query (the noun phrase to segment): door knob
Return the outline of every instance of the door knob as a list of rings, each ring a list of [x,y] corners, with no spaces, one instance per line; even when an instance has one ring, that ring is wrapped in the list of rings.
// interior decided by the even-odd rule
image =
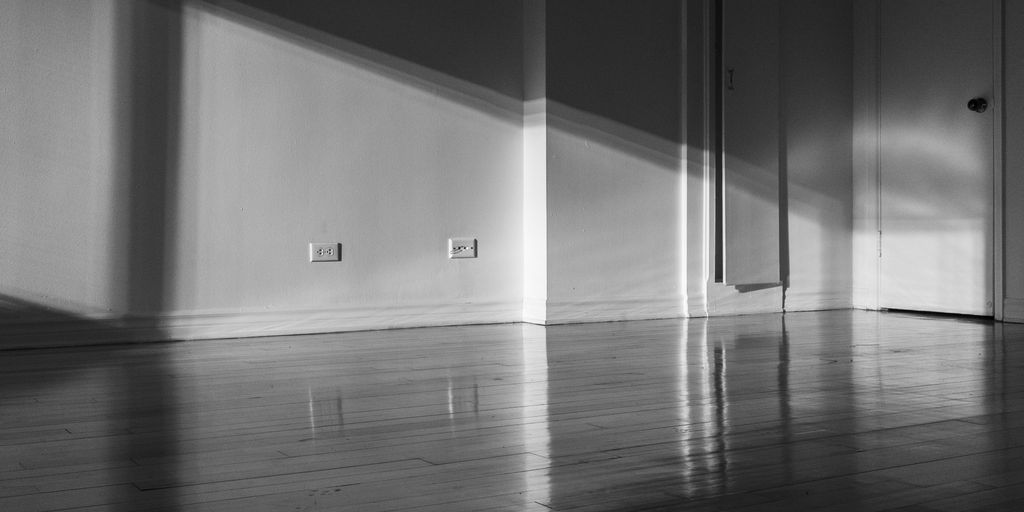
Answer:
[[[979,98],[970,99],[967,105],[969,110],[979,113],[984,113],[987,109],[988,105],[987,101],[983,98]]]

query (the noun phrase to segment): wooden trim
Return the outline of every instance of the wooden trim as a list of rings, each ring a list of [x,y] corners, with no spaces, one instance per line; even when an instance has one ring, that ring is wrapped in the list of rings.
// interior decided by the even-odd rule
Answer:
[[[806,311],[830,310],[839,309],[853,309],[853,305],[851,295],[837,292],[794,291],[793,289],[789,289],[785,295],[785,312]]]
[[[546,317],[543,322],[544,325],[593,322],[680,318],[685,317],[682,297],[675,296],[665,297],[637,297],[598,299],[548,299],[546,306]],[[541,323],[531,321],[524,318],[527,323]]]
[[[704,316],[709,316],[708,299],[709,290],[715,279],[716,269],[712,268],[717,260],[716,235],[718,229],[716,215],[717,203],[714,192],[717,188],[715,171],[717,146],[712,134],[717,127],[718,122],[713,122],[713,118],[718,115],[713,90],[717,82],[716,39],[715,0],[703,0],[702,18],[701,22],[704,46],[702,54],[703,66],[703,75],[701,95],[702,121],[702,146],[704,150],[702,154],[703,195],[703,211],[704,247],[702,251],[704,282],[703,290]]]
[[[1004,162],[1004,127],[1006,110],[1003,104],[1004,79],[1003,66],[1003,43],[1005,28],[1003,24],[1004,0],[993,0],[993,103],[996,107],[993,117],[993,237],[992,241],[993,249],[992,260],[993,277],[993,315],[996,320],[1003,320],[1005,316],[1004,304],[1005,294],[1005,227],[1004,186],[1005,175]]]

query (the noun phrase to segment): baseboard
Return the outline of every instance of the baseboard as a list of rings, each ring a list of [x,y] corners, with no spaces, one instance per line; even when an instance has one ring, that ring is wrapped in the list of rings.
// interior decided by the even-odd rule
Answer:
[[[805,311],[834,310],[837,309],[853,309],[852,294],[840,294],[814,291],[808,292],[794,291],[791,289],[786,292],[784,307],[786,312]]]
[[[62,314],[44,314],[8,319],[0,323],[0,349],[42,348],[124,343],[163,340],[153,319],[135,318],[97,314]]]
[[[1006,322],[1020,323],[1024,323],[1024,299],[1010,298],[1006,298],[1004,301],[1004,316],[1003,320]]]
[[[741,292],[737,288],[717,283],[713,283],[708,285],[708,316],[726,316],[752,314],[775,313],[782,312],[782,289],[781,285]]]
[[[399,328],[520,322],[523,304],[518,301],[480,302],[361,306],[307,310],[265,311],[208,311],[168,314],[152,317],[114,318],[41,317],[0,325],[0,349],[57,347],[132,342],[234,338],[325,333]]]
[[[675,296],[671,297],[649,298],[580,299],[547,299],[544,325],[595,322],[679,318],[684,317],[682,297]]]

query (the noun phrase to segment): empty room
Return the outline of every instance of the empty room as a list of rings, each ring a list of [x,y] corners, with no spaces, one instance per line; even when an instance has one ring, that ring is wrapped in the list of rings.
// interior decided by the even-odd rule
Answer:
[[[0,0],[0,511],[181,511],[1019,511],[1024,504],[1024,144],[1024,1],[984,0]]]

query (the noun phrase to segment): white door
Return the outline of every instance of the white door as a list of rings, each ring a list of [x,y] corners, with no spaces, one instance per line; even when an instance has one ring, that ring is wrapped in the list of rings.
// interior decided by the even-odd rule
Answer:
[[[982,315],[993,315],[993,135],[998,106],[993,105],[993,3],[989,1],[937,0],[886,0],[880,3],[880,216],[881,224],[879,298],[880,307]],[[983,110],[976,101],[969,110],[969,100],[983,98],[989,105]]]
[[[780,282],[779,162],[779,2],[775,0],[723,0],[722,25],[723,108],[722,145],[722,218],[724,282],[730,285],[773,284]]]

